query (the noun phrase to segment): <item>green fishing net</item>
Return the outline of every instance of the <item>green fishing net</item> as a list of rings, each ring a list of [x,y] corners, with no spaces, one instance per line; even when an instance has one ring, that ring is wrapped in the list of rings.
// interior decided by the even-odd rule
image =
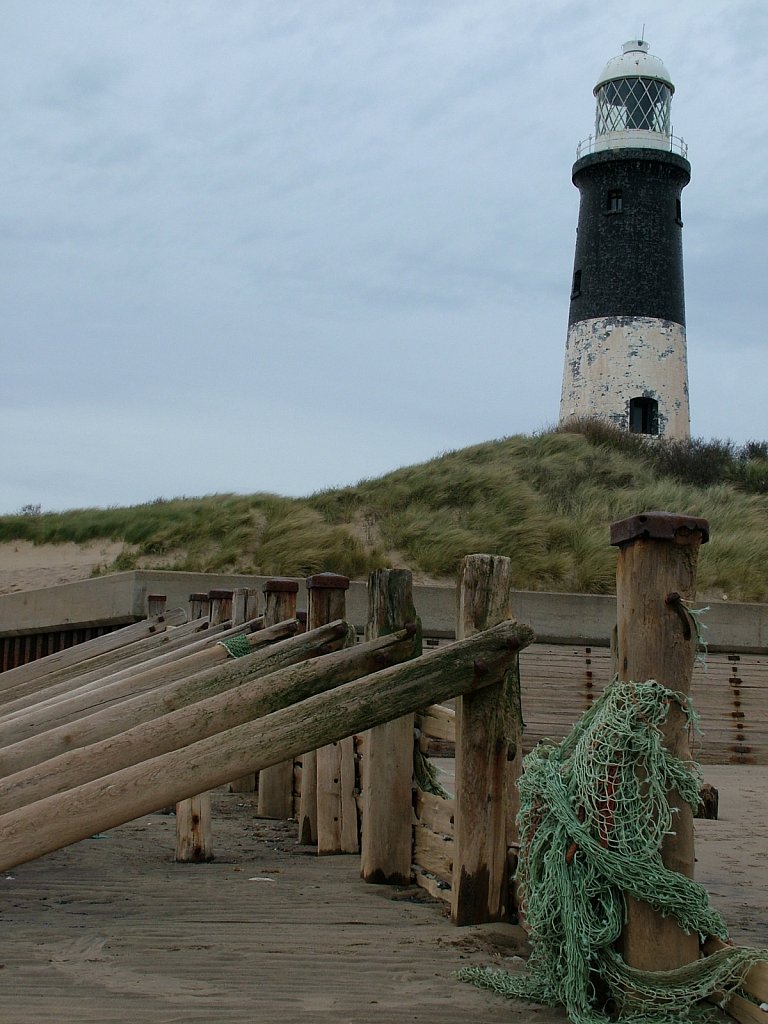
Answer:
[[[230,657],[236,658],[243,657],[253,652],[252,648],[247,635],[243,634],[218,641],[218,644],[224,647]]]
[[[684,932],[727,939],[727,926],[710,904],[705,890],[691,879],[665,868],[659,851],[666,834],[674,831],[676,810],[669,805],[668,792],[673,789],[694,809],[699,801],[700,776],[697,764],[674,757],[664,748],[661,729],[673,704],[680,705],[692,729],[697,719],[689,699],[652,680],[638,684],[613,682],[559,745],[541,744],[526,757],[520,785],[521,808],[518,820],[520,847],[518,878],[532,949],[526,976],[485,968],[465,968],[458,977],[509,996],[565,1007],[573,1024],[601,1024],[616,1019],[633,1024],[679,1024],[705,1012],[695,1004],[715,992],[722,999],[740,984],[751,965],[768,957],[768,952],[729,947],[672,972],[644,972],[629,967],[615,949],[625,921],[625,893],[647,903],[662,915],[673,915]]]

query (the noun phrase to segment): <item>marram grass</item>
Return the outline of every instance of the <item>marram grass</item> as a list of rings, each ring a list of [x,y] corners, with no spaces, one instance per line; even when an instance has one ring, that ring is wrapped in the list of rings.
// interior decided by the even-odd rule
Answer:
[[[588,420],[567,430],[511,437],[446,453],[423,464],[405,467],[381,477],[295,499],[265,493],[165,499],[127,508],[82,509],[52,514],[29,505],[18,515],[0,517],[0,541],[27,540],[37,544],[108,539],[125,543],[123,553],[104,572],[135,567],[295,575],[334,570],[358,578],[383,565],[407,566],[423,577],[451,580],[464,554],[482,552],[509,555],[514,563],[515,585],[521,589],[608,593],[614,590],[616,553],[609,543],[610,522],[642,511],[663,510],[708,518],[712,540],[701,552],[698,589],[705,597],[768,601],[768,447],[762,442],[752,442],[740,449],[728,442],[652,442]]]

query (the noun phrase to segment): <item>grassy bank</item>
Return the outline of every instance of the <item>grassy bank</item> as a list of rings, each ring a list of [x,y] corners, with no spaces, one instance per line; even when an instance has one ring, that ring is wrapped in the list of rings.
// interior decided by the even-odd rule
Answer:
[[[611,521],[646,510],[666,510],[708,518],[712,540],[702,551],[699,576],[701,593],[736,600],[768,601],[768,444],[754,443],[738,448],[726,442],[658,442],[622,433],[590,420],[563,431],[512,437],[447,453],[423,464],[402,468],[383,477],[293,500],[263,493],[170,499],[126,508],[86,509],[53,514],[29,507],[24,514],[0,517],[0,541],[23,539],[38,543],[108,539],[124,542],[124,552],[103,572],[136,567],[297,575],[332,569],[358,578],[380,565],[401,565],[431,579],[451,578],[463,554],[482,551],[509,555],[513,560],[518,588],[603,593],[614,587],[615,553],[607,541]]]

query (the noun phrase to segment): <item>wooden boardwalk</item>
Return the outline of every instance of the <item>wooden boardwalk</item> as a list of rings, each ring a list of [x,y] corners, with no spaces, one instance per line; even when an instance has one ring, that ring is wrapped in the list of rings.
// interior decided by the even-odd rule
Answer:
[[[452,929],[442,907],[417,888],[397,889],[368,885],[359,880],[359,857],[319,857],[295,844],[295,824],[257,821],[250,796],[216,794],[215,862],[201,865],[173,864],[174,818],[154,814],[21,867],[0,878],[0,986],[3,1024],[112,1024],[140,1020],[148,1024],[251,1022],[350,1022],[456,1024],[565,1019],[540,1007],[511,1007],[502,1000],[455,981],[454,972],[466,963],[502,962],[515,951],[498,946],[479,929]]]
[[[416,888],[394,889],[361,883],[358,857],[318,857],[295,843],[295,824],[258,821],[251,796],[216,794],[215,863],[200,865],[173,864],[174,818],[152,815],[0,875],[0,986],[3,1024],[118,1024],[140,1020],[146,1024],[253,1022],[371,1024],[506,1024],[527,1021],[549,1024],[566,1021],[559,1011],[505,1001],[457,982],[453,973],[464,964],[492,962],[503,968],[518,965],[503,928],[452,929],[442,907]],[[706,768],[706,777],[720,788],[721,821],[697,823],[698,875],[730,922],[735,940],[768,946],[768,880],[764,858],[768,834],[764,768]]]

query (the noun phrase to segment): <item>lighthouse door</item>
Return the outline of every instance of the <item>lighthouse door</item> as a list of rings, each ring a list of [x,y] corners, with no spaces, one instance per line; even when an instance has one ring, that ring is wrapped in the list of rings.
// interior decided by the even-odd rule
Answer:
[[[646,397],[637,397],[630,400],[629,430],[633,433],[658,435],[658,402],[654,399]]]

